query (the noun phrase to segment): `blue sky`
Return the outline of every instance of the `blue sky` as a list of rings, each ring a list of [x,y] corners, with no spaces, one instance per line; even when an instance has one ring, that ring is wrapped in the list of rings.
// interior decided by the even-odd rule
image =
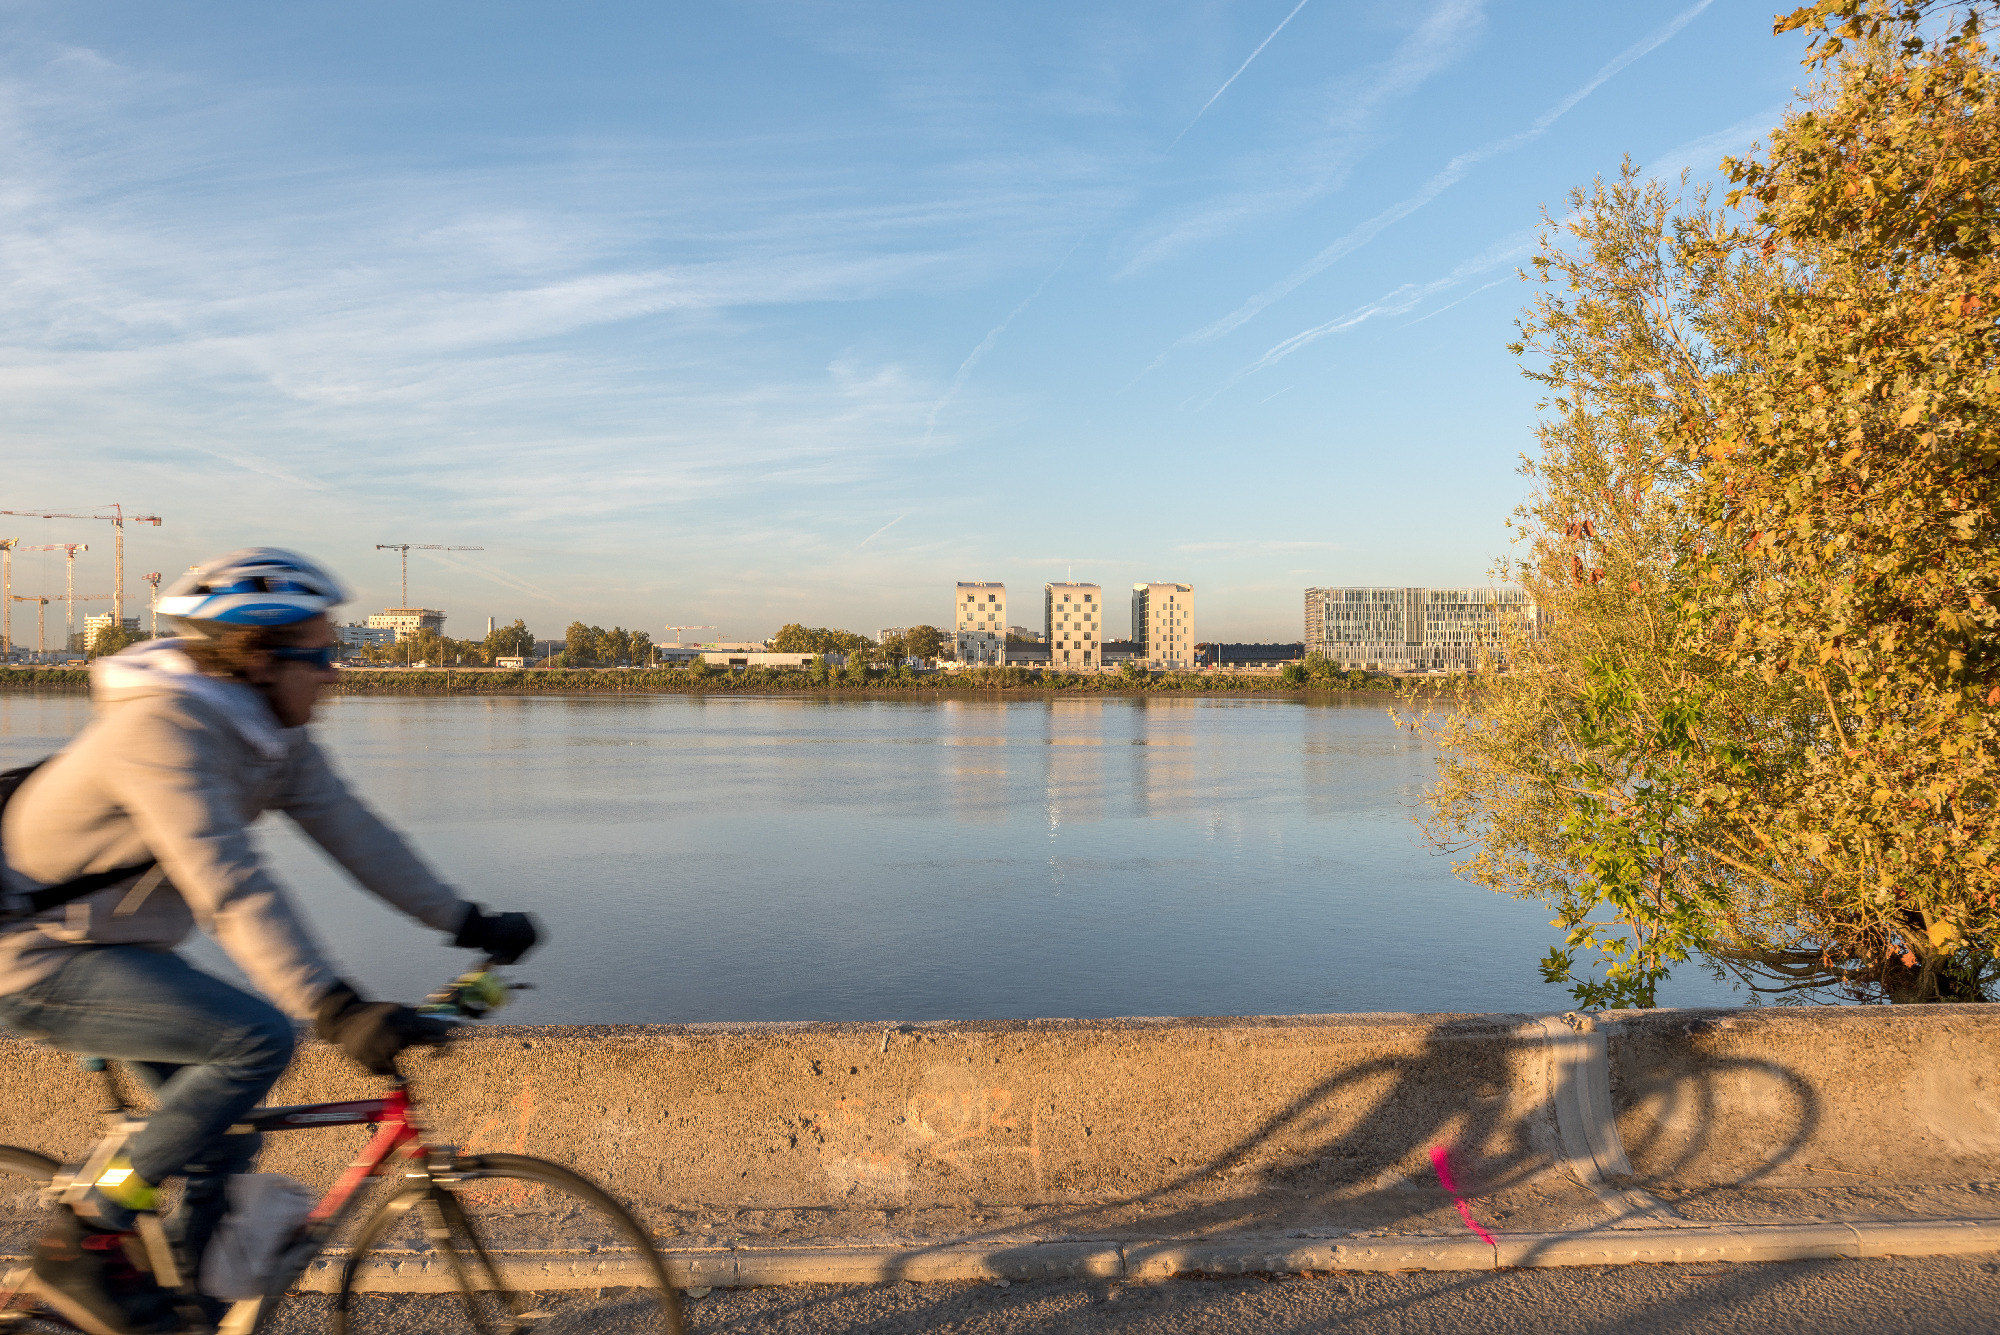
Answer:
[[[1007,580],[1019,621],[1037,625],[1044,579],[1180,579],[1197,585],[1202,639],[1297,639],[1305,585],[1477,583],[1504,549],[1535,400],[1506,352],[1537,212],[1629,154],[1653,171],[1705,173],[1769,129],[1801,80],[1798,42],[1770,36],[1772,0],[1509,4],[1499,0],[916,4],[138,4],[0,4],[0,508],[121,503],[167,517],[133,536],[132,568],[169,570],[245,542],[298,546],[344,573],[365,611],[395,600],[396,559],[376,542],[479,544],[483,553],[412,553],[412,595],[475,634],[491,614],[555,635],[571,618],[652,628],[680,621],[758,637],[793,619],[863,630],[947,618],[953,579]],[[92,543],[79,582],[109,584],[105,526],[0,519],[0,537]],[[60,590],[60,558],[20,557],[16,591]]]

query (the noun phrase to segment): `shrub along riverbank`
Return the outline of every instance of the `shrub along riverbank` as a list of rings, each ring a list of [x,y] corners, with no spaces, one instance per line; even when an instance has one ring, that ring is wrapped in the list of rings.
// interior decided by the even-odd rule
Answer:
[[[1288,672],[1282,676],[1220,673],[1070,674],[1021,668],[986,668],[957,672],[914,672],[904,669],[753,668],[737,671],[697,671],[684,668],[548,670],[348,669],[341,672],[335,693],[362,695],[522,694],[535,693],[820,693],[834,692],[968,694],[996,692],[1026,694],[1301,694],[1307,691],[1388,692],[1400,689],[1405,680],[1384,674]],[[0,671],[0,689],[86,689],[88,673],[83,669],[53,668]]]

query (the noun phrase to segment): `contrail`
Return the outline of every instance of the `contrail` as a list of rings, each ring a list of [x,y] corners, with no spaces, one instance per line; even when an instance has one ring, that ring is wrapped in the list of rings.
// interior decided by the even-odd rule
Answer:
[[[433,554],[438,563],[461,573],[487,578],[503,586],[552,603],[558,601],[555,597],[529,581],[487,562],[474,565],[465,559]]]
[[[862,540],[853,550],[857,552],[909,516],[910,512],[906,512],[882,526]]]
[[[1659,29],[1617,55],[1595,73],[1591,79],[1542,114],[1526,129],[1454,157],[1414,194],[1385,209],[1343,235],[1286,278],[1252,297],[1231,314],[1186,336],[1167,350],[1209,341],[1232,332],[1337,261],[1367,243],[1386,228],[1418,210],[1465,176],[1475,165],[1539,138],[1559,119],[1616,74],[1672,38],[1715,1],[1699,0]]]
[[[1506,277],[1484,284],[1463,296],[1415,320],[1409,322],[1402,327],[1408,328],[1426,321],[1453,308],[1481,292],[1508,281]]]
[[[924,444],[928,446],[933,434],[936,420],[941,412],[955,396],[979,360],[996,345],[1001,335],[1022,312],[1037,299],[1052,280],[1065,266],[1081,243],[1083,236],[1079,236],[1078,240],[1035,289],[980,341],[958,368],[945,392],[933,406],[927,419]]]
[[[1310,0],[1299,0],[1299,2],[1259,45],[1251,53],[1237,70],[1215,92],[1171,143],[1170,148],[1177,144],[1194,126],[1205,113],[1242,74],[1257,57]]]
[[[1287,338],[1270,349],[1256,361],[1240,369],[1206,395],[1192,395],[1180,406],[1194,405],[1195,412],[1205,410],[1217,397],[1252,375],[1285,358],[1301,348],[1331,334],[1342,332],[1375,318],[1409,313],[1431,296],[1454,287],[1470,277],[1517,258],[1531,250],[1537,229],[1529,228],[1507,235],[1445,274],[1426,283],[1406,283],[1355,310]],[[1504,281],[1504,277],[1475,290],[1480,291]]]

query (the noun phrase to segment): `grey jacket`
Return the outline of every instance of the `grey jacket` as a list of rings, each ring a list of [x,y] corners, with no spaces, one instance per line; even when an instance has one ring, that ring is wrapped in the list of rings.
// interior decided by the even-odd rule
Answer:
[[[197,926],[211,934],[257,986],[292,1015],[307,1019],[336,976],[281,887],[260,864],[248,827],[266,810],[281,810],[372,893],[433,928],[449,932],[460,926],[468,906],[422,862],[401,838],[349,791],[305,728],[281,728],[258,692],[241,682],[202,675],[174,641],[150,641],[93,665],[95,716],[66,749],[35,772],[7,805],[0,833],[6,889],[31,891],[85,874],[157,859],[156,870],[55,909],[0,936],[0,995],[17,991],[53,973],[69,950],[95,944],[178,945]]]

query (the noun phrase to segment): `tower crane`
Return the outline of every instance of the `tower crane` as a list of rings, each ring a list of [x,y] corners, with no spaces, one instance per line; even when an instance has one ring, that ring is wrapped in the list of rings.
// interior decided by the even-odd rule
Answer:
[[[664,628],[675,632],[675,648],[681,648],[681,632],[688,630],[718,629],[714,626],[697,626],[669,625]],[[655,660],[657,663],[657,652],[658,646],[655,646]]]
[[[481,551],[484,547],[476,546],[463,546],[432,544],[402,544],[375,544],[377,550],[398,550],[401,557],[401,605],[406,609],[410,606],[407,591],[407,555],[410,550]]]
[[[11,568],[13,552],[20,540],[16,538],[0,539],[0,666],[12,664],[11,623]]]
[[[80,519],[106,521],[114,524],[114,571],[113,615],[115,624],[123,627],[124,585],[124,525],[128,522],[150,524],[158,528],[164,521],[157,515],[124,515],[121,504],[113,503],[102,509],[109,509],[112,513],[64,513],[23,510],[0,510],[0,514],[49,519]]]
[[[87,544],[57,544],[34,544],[20,549],[32,551],[63,551],[66,557],[65,594],[66,611],[65,630],[65,648],[74,634],[74,605],[77,600],[74,590],[74,560],[77,552],[90,550]]]
[[[51,599],[46,596],[32,596],[7,594],[7,605],[10,610],[12,601],[34,602],[38,604],[37,619],[37,662],[41,661],[45,656],[45,632],[44,623],[45,609]]]

